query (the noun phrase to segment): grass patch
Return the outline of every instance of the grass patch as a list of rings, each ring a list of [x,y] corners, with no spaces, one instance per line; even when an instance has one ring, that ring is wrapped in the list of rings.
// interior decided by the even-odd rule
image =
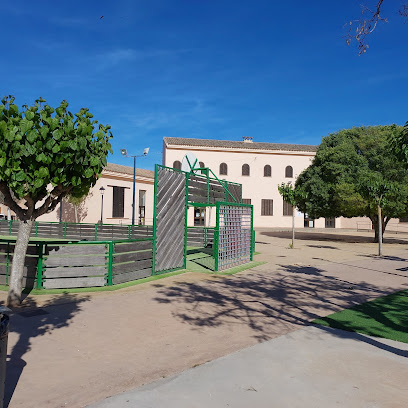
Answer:
[[[406,343],[408,343],[408,290],[404,290],[390,295],[385,296],[369,302],[333,314],[325,317],[314,320],[312,323],[322,325],[347,331],[356,332],[372,336],[385,338]]]

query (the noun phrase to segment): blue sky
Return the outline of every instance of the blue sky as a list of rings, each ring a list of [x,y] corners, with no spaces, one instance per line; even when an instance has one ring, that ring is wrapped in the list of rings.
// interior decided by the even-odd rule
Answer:
[[[3,36],[2,46],[0,96],[14,94],[18,105],[30,104],[41,95],[53,106],[65,98],[70,104],[70,110],[76,112],[82,107],[88,107],[97,119],[112,126],[114,154],[108,160],[121,164],[132,165],[131,160],[120,157],[120,148],[127,148],[130,154],[140,154],[147,145],[151,148],[149,156],[138,161],[138,167],[153,169],[154,163],[161,163],[162,138],[166,136],[242,140],[242,136],[252,136],[254,141],[292,143],[319,144],[322,137],[337,130],[354,126],[397,123],[402,125],[408,118],[407,104],[408,86],[408,55],[406,51],[408,26],[392,7],[397,7],[399,2],[386,0],[384,11],[390,23],[379,25],[369,39],[370,50],[359,58],[356,48],[345,45],[343,25],[351,19],[359,17],[361,0],[264,1],[220,0],[176,0],[54,1],[0,0],[0,24]]]

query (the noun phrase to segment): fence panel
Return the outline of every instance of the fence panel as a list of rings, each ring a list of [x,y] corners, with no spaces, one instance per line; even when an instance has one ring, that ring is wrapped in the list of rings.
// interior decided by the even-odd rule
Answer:
[[[43,263],[44,267],[43,278],[44,284],[44,288],[48,289],[104,286],[106,282],[106,276],[107,272],[106,263],[106,248],[105,244],[68,244],[64,245],[50,245],[46,250]]]
[[[147,277],[152,275],[153,249],[153,244],[152,240],[145,240],[143,241],[138,241],[127,243],[115,243],[114,246],[113,264],[112,268],[113,272],[113,279],[112,277],[113,285]]]

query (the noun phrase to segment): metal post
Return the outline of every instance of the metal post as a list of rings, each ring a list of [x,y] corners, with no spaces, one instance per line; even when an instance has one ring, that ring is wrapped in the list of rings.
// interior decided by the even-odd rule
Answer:
[[[101,196],[101,224],[103,224],[103,200],[104,196],[102,194]]]
[[[6,369],[7,347],[9,327],[9,318],[8,314],[12,311],[5,306],[0,306],[0,407],[4,407],[4,395],[5,387]]]
[[[135,224],[134,222],[135,220],[135,197],[136,179],[136,156],[134,156],[133,176],[133,195],[132,214],[132,226],[136,225]]]
[[[109,242],[108,246],[108,269],[107,284],[108,286],[112,286],[113,282],[113,242]]]
[[[44,243],[40,243],[39,245],[38,254],[37,274],[37,289],[42,289],[43,283],[43,260],[44,248],[43,248],[45,244]]]

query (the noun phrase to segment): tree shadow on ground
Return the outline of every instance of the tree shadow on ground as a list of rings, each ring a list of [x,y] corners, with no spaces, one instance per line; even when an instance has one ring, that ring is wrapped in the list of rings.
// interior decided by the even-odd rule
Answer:
[[[348,243],[374,243],[374,232],[372,236],[353,235],[349,235],[323,232],[310,232],[296,231],[296,240],[317,241],[345,242]],[[259,235],[264,235],[264,236],[288,239],[292,238],[292,231],[264,231],[262,232],[258,232]],[[388,237],[384,237],[383,242],[387,244],[408,244],[408,239]]]
[[[54,330],[69,326],[73,319],[82,309],[81,304],[91,298],[86,295],[78,295],[65,293],[47,301],[39,307],[34,298],[26,298],[20,308],[15,308],[10,318],[10,332],[18,334],[18,339],[16,343],[9,352],[7,362],[4,407],[8,407],[26,364],[24,359],[24,355],[31,350],[32,339],[39,336],[42,336]]]
[[[233,329],[238,326],[245,326],[251,330],[253,338],[260,342],[267,340],[309,324],[312,320],[396,291],[393,287],[377,287],[367,282],[352,282],[325,275],[324,270],[312,267],[281,265],[277,272],[252,270],[244,275],[236,275],[225,278],[211,279],[200,282],[182,282],[160,289],[155,299],[159,303],[172,305],[172,314],[176,319],[190,325],[197,331],[224,325]],[[381,342],[366,341],[364,336],[358,337],[363,341],[381,347]],[[401,349],[389,350],[401,356]]]

